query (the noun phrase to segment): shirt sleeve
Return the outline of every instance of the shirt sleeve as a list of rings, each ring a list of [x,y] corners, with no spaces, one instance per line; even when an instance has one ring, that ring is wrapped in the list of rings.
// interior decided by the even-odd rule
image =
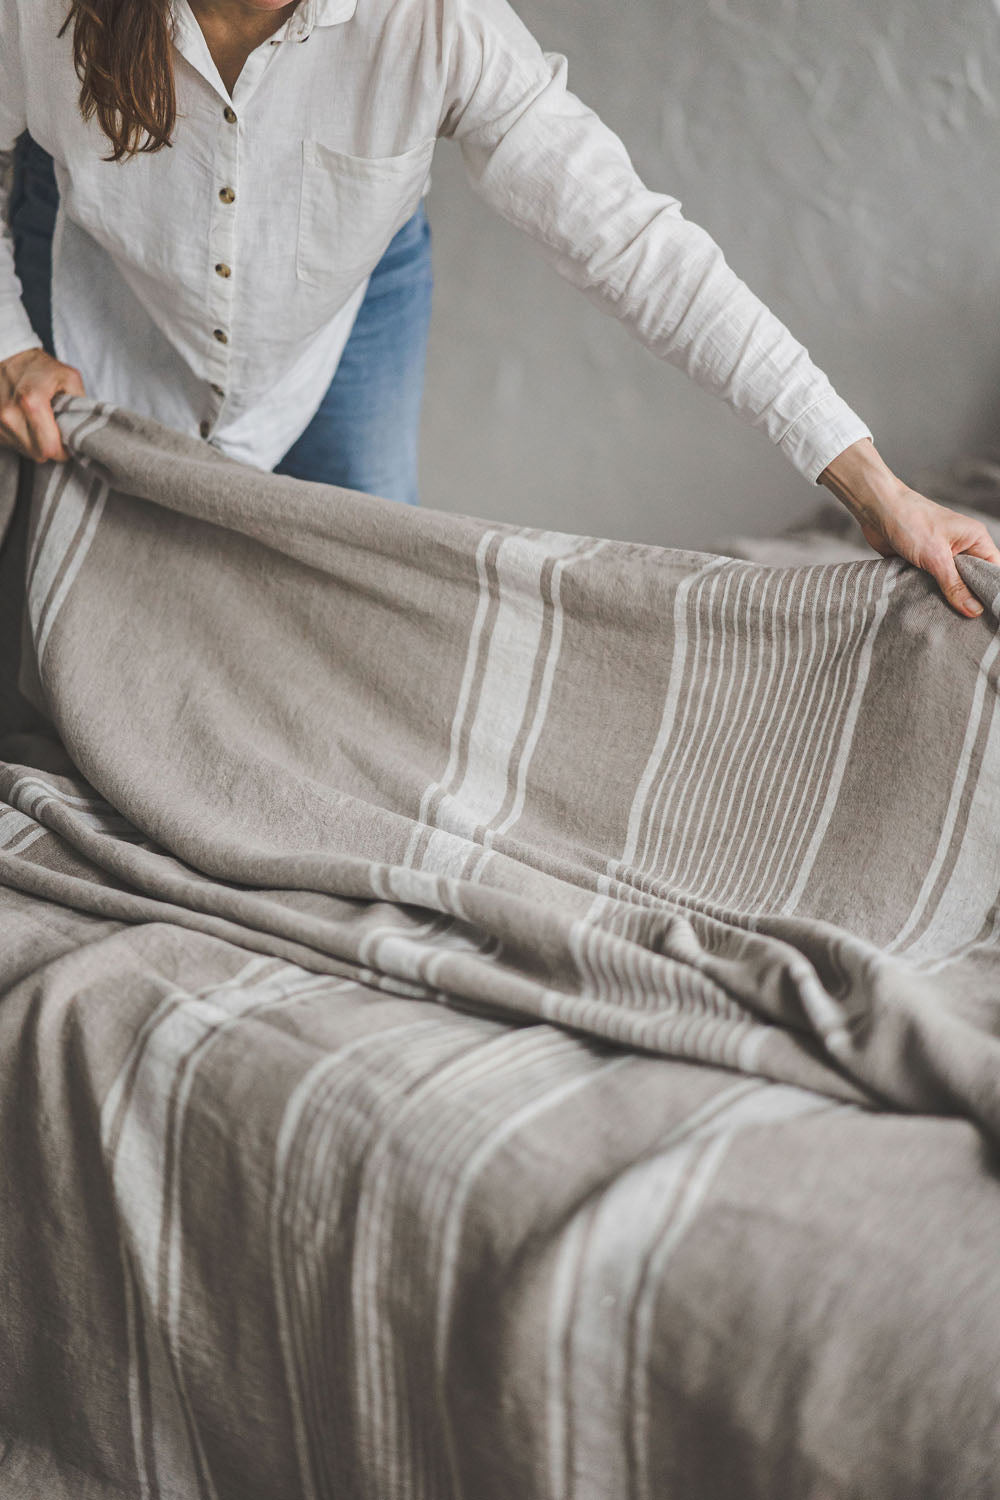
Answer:
[[[21,286],[15,271],[11,213],[14,176],[14,147],[26,124],[16,5],[4,2],[0,7],[0,361],[29,348],[42,347],[21,300]]]
[[[726,401],[739,417],[766,432],[807,480],[815,481],[829,462],[853,442],[873,435],[858,415],[843,401],[800,343],[727,264],[721,250],[708,233],[683,217],[678,199],[648,189],[637,175],[621,139],[567,88],[567,59],[542,49],[505,0],[444,0],[445,45],[448,69],[440,134],[457,140],[473,190],[531,237],[556,270],[656,354]]]

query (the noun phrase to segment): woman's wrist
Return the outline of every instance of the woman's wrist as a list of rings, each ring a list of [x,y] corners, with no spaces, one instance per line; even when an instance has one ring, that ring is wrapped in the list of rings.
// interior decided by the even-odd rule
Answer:
[[[898,501],[906,494],[907,487],[892,471],[880,456],[871,438],[863,438],[850,445],[832,460],[818,477],[818,481],[831,491],[858,519],[875,516],[888,504]]]

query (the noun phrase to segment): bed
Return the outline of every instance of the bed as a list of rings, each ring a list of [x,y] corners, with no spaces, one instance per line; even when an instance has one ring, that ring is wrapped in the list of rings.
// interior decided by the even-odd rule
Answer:
[[[781,560],[675,550],[491,524],[262,474],[131,414],[72,398],[58,414],[72,462],[35,469],[0,454],[0,1113],[4,1151],[0,1211],[0,1492],[6,1500],[664,1500],[979,1500],[1000,1490],[1000,1190],[1000,906],[999,569],[967,557],[959,569],[986,609],[975,622],[951,614],[926,576],[897,559]]]

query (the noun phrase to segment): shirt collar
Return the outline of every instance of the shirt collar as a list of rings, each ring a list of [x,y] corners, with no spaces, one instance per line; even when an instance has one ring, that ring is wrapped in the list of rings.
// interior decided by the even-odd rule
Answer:
[[[304,0],[305,8],[314,11],[313,26],[327,26],[340,23],[352,17],[356,11],[358,0]]]
[[[288,20],[275,34],[273,40],[288,41],[305,41],[315,28],[339,24],[351,18],[356,11],[358,0],[301,0]]]
[[[314,29],[341,23],[351,18],[356,11],[358,0],[301,0],[291,16],[274,35],[273,41],[305,41]],[[185,11],[193,24],[197,26],[186,5],[175,0],[171,7],[175,26],[180,19],[182,25],[186,23]]]

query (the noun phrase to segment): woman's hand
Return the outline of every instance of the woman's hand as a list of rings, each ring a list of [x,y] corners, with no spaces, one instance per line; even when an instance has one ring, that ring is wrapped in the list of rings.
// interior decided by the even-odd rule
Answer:
[[[959,613],[971,618],[982,613],[982,606],[968,590],[954,563],[956,553],[968,553],[1000,565],[1000,551],[983,524],[945,507],[911,489],[893,474],[867,438],[850,445],[822,471],[818,479],[841,501],[858,522],[867,542],[884,557],[901,556],[933,576],[947,600]]]
[[[33,348],[14,355],[0,363],[0,446],[9,447],[38,462],[50,460],[64,461],[68,458],[52,409],[52,399],[59,391],[82,397],[85,393],[79,370],[58,361],[41,349]]]

